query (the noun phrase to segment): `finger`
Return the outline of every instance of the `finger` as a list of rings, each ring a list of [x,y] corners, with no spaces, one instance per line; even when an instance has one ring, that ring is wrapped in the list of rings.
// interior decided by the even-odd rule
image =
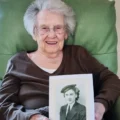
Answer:
[[[96,113],[95,114],[95,120],[101,120],[102,119],[100,114]]]
[[[41,116],[36,120],[49,120],[47,117]]]
[[[43,120],[50,120],[46,117],[44,117]]]

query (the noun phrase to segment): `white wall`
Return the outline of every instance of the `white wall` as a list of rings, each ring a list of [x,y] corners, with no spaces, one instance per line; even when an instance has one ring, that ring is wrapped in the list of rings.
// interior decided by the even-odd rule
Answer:
[[[119,13],[120,9],[120,0],[115,0],[116,2],[115,7],[116,7],[117,21],[116,26],[117,26],[118,40],[118,75],[120,79],[120,11]]]

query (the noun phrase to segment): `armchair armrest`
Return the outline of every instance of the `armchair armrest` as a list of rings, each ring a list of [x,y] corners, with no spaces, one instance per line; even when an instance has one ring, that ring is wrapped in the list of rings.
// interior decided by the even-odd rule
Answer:
[[[120,120],[120,96],[116,101],[116,102],[113,108],[113,120]]]

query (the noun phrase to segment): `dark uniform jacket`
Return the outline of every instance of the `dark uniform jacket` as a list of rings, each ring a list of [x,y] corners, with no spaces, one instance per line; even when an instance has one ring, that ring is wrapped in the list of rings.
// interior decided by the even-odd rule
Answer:
[[[85,106],[80,104],[76,102],[73,106],[68,117],[67,116],[67,120],[86,120],[86,110]],[[63,106],[62,105],[60,112],[60,120],[66,120],[66,115],[67,105]]]

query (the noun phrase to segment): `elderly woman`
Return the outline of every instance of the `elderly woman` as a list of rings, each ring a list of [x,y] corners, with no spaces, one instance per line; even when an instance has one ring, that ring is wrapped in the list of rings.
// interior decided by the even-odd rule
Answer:
[[[28,32],[38,44],[37,50],[29,53],[27,52],[21,52],[17,54],[10,59],[7,67],[7,71],[3,81],[2,86],[0,90],[0,120],[48,120],[49,84],[49,76],[56,75],[81,74],[85,74],[92,73],[93,77],[95,96],[95,120],[102,120],[104,113],[110,109],[119,95],[120,93],[120,82],[117,76],[111,72],[90,55],[83,47],[79,46],[64,46],[64,42],[68,37],[68,35],[74,33],[75,24],[74,13],[70,7],[63,2],[59,0],[36,0],[29,6],[25,14],[24,19],[24,23],[25,27]]]

